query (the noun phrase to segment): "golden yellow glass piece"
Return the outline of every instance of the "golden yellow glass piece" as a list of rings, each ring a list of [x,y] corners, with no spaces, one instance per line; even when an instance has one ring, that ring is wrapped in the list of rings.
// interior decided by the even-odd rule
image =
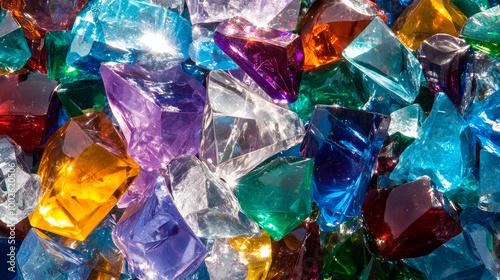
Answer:
[[[418,49],[422,42],[434,35],[440,33],[447,34],[458,37],[460,30],[468,19],[450,0],[416,0],[402,12],[392,27],[393,31],[405,46],[413,50]]]
[[[262,236],[258,237],[238,237],[229,239],[229,245],[239,252],[239,261],[248,265],[248,272],[246,280],[262,280],[266,279],[268,273],[271,265],[271,237],[266,232],[262,231]]]
[[[41,199],[35,210],[29,217],[31,226],[64,236],[83,241],[108,213],[138,175],[140,168],[126,152],[126,146],[106,115],[101,112],[94,112],[73,118],[50,137],[43,154],[38,173],[42,181]]]

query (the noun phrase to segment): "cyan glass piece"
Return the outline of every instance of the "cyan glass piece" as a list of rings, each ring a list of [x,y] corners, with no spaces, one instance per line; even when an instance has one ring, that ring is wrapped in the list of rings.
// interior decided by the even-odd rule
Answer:
[[[469,127],[445,93],[437,93],[433,108],[420,130],[419,138],[404,151],[401,156],[398,164],[391,174],[390,179],[395,180],[413,181],[427,174],[441,192],[455,192],[468,186],[471,188],[471,192],[475,192],[474,185],[463,185],[462,181],[471,176],[471,170],[475,163],[475,139]]]
[[[500,158],[498,155],[489,152],[485,150],[480,150],[480,186],[479,190],[480,194],[479,202],[479,206],[482,210],[494,212],[500,212]]]
[[[31,280],[48,279],[55,280],[78,279],[87,279],[91,269],[87,265],[89,260],[79,252],[46,238],[44,234],[32,228],[24,240],[19,250],[16,261],[17,263],[18,274],[22,280]]]
[[[192,273],[184,278],[183,280],[211,280],[204,260],[199,267]]]
[[[355,216],[361,215],[361,205],[372,175],[375,169],[378,156],[388,130],[390,120],[388,116],[334,106],[317,106],[312,115],[301,149],[302,156],[314,159],[313,181],[314,185],[313,197],[321,212],[326,224],[337,224]]]
[[[188,49],[191,42],[191,26],[189,22],[174,12],[161,6],[152,4],[145,0],[94,0],[78,16],[73,27],[72,32],[75,36],[71,44],[67,58],[67,62],[70,66],[96,74],[99,74],[99,66],[104,62],[115,62],[127,64],[137,64],[149,69],[167,69],[179,64],[189,58]]]
[[[15,21],[10,12],[0,10],[0,69],[11,72],[21,69],[26,64],[27,60],[31,57],[31,53],[27,44],[27,42],[22,29],[20,25]]]
[[[398,132],[407,137],[413,138],[417,138],[420,128],[424,122],[426,118],[425,113],[419,104],[414,104],[396,111],[390,114],[391,119],[391,123],[389,128],[388,135],[392,135]]]
[[[419,62],[415,57],[399,40],[381,19],[376,17],[343,52],[343,56],[362,72],[365,74],[365,81],[369,89],[371,96],[367,109],[371,111],[384,114],[388,114],[402,107],[412,104],[418,95],[422,73]]]
[[[480,102],[477,102],[470,107],[468,112],[466,112],[465,117],[477,139],[481,143],[481,147],[485,150],[491,153],[494,153],[498,156],[500,156],[500,91],[499,91]]]
[[[213,30],[207,29],[200,25],[195,25],[192,31],[193,41],[189,48],[189,55],[192,61],[196,63],[196,65],[209,70],[228,70],[237,69],[238,65],[224,52],[215,43],[213,37],[214,33]]]
[[[388,26],[392,26],[392,25],[403,11],[403,10],[407,7],[414,1],[412,0],[375,0],[374,2],[384,11],[389,20],[387,23]]]

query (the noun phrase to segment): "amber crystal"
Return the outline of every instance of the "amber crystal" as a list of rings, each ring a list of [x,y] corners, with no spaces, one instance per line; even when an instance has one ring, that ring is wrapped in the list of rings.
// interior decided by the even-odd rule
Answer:
[[[264,280],[268,274],[271,263],[271,237],[266,232],[262,231],[262,236],[258,237],[242,237],[230,238],[228,241],[231,247],[238,252],[240,262],[248,265],[248,271],[246,280]]]
[[[139,173],[139,167],[129,156],[126,152],[126,147],[122,139],[107,116],[101,112],[95,112],[70,119],[67,123],[51,136],[47,143],[40,165],[38,173],[42,181],[42,197],[34,212],[29,216],[31,225],[34,227],[78,240],[83,240],[100,222],[106,216]]]

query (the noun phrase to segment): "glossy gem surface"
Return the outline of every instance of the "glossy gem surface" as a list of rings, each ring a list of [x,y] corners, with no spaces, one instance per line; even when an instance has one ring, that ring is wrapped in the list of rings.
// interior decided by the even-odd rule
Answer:
[[[5,12],[0,10],[0,69],[8,72],[12,72],[21,69],[26,63],[31,56],[29,48],[20,25],[15,20],[10,12]]]
[[[459,35],[465,38],[472,46],[497,58],[500,58],[500,6],[497,6],[477,14],[471,17],[465,24]]]

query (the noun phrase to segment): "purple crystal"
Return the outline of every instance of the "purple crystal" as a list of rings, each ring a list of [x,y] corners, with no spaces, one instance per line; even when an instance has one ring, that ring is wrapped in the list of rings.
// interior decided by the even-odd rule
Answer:
[[[450,99],[455,105],[458,110],[463,113],[465,107],[470,101],[464,94],[465,90],[461,83],[461,77],[466,68],[467,62],[471,51],[471,47],[466,41],[447,34],[437,34],[426,40],[422,44],[416,52],[416,56],[422,66],[423,72],[431,92],[434,96],[439,92],[443,92],[447,94]]]
[[[101,72],[110,106],[115,117],[128,143],[128,151],[131,157],[140,165],[142,169],[153,170],[166,167],[170,160],[179,155],[186,154],[194,154],[198,152],[203,111],[206,98],[205,88],[196,80],[177,67],[162,71],[149,72],[139,66],[108,63],[101,67]]]
[[[127,259],[129,272],[139,278],[152,280],[161,279],[181,279],[196,270],[204,259],[207,251],[203,243],[195,235],[180,215],[173,202],[165,181],[164,176],[157,175],[153,178],[154,182],[154,191],[149,198],[131,206],[125,212],[113,232],[113,241],[123,253]]]
[[[155,185],[156,181],[156,173],[144,170],[141,171],[139,175],[130,186],[120,199],[116,205],[120,208],[127,208],[131,205],[137,203],[146,198],[151,194],[152,190]]]
[[[297,100],[300,82],[303,70],[304,56],[302,42],[298,35],[269,28],[259,27],[253,25],[248,21],[239,17],[232,18],[234,19],[224,21],[218,25],[214,35],[214,40],[216,44],[246,72],[250,75],[275,102],[284,101],[291,103]]]

